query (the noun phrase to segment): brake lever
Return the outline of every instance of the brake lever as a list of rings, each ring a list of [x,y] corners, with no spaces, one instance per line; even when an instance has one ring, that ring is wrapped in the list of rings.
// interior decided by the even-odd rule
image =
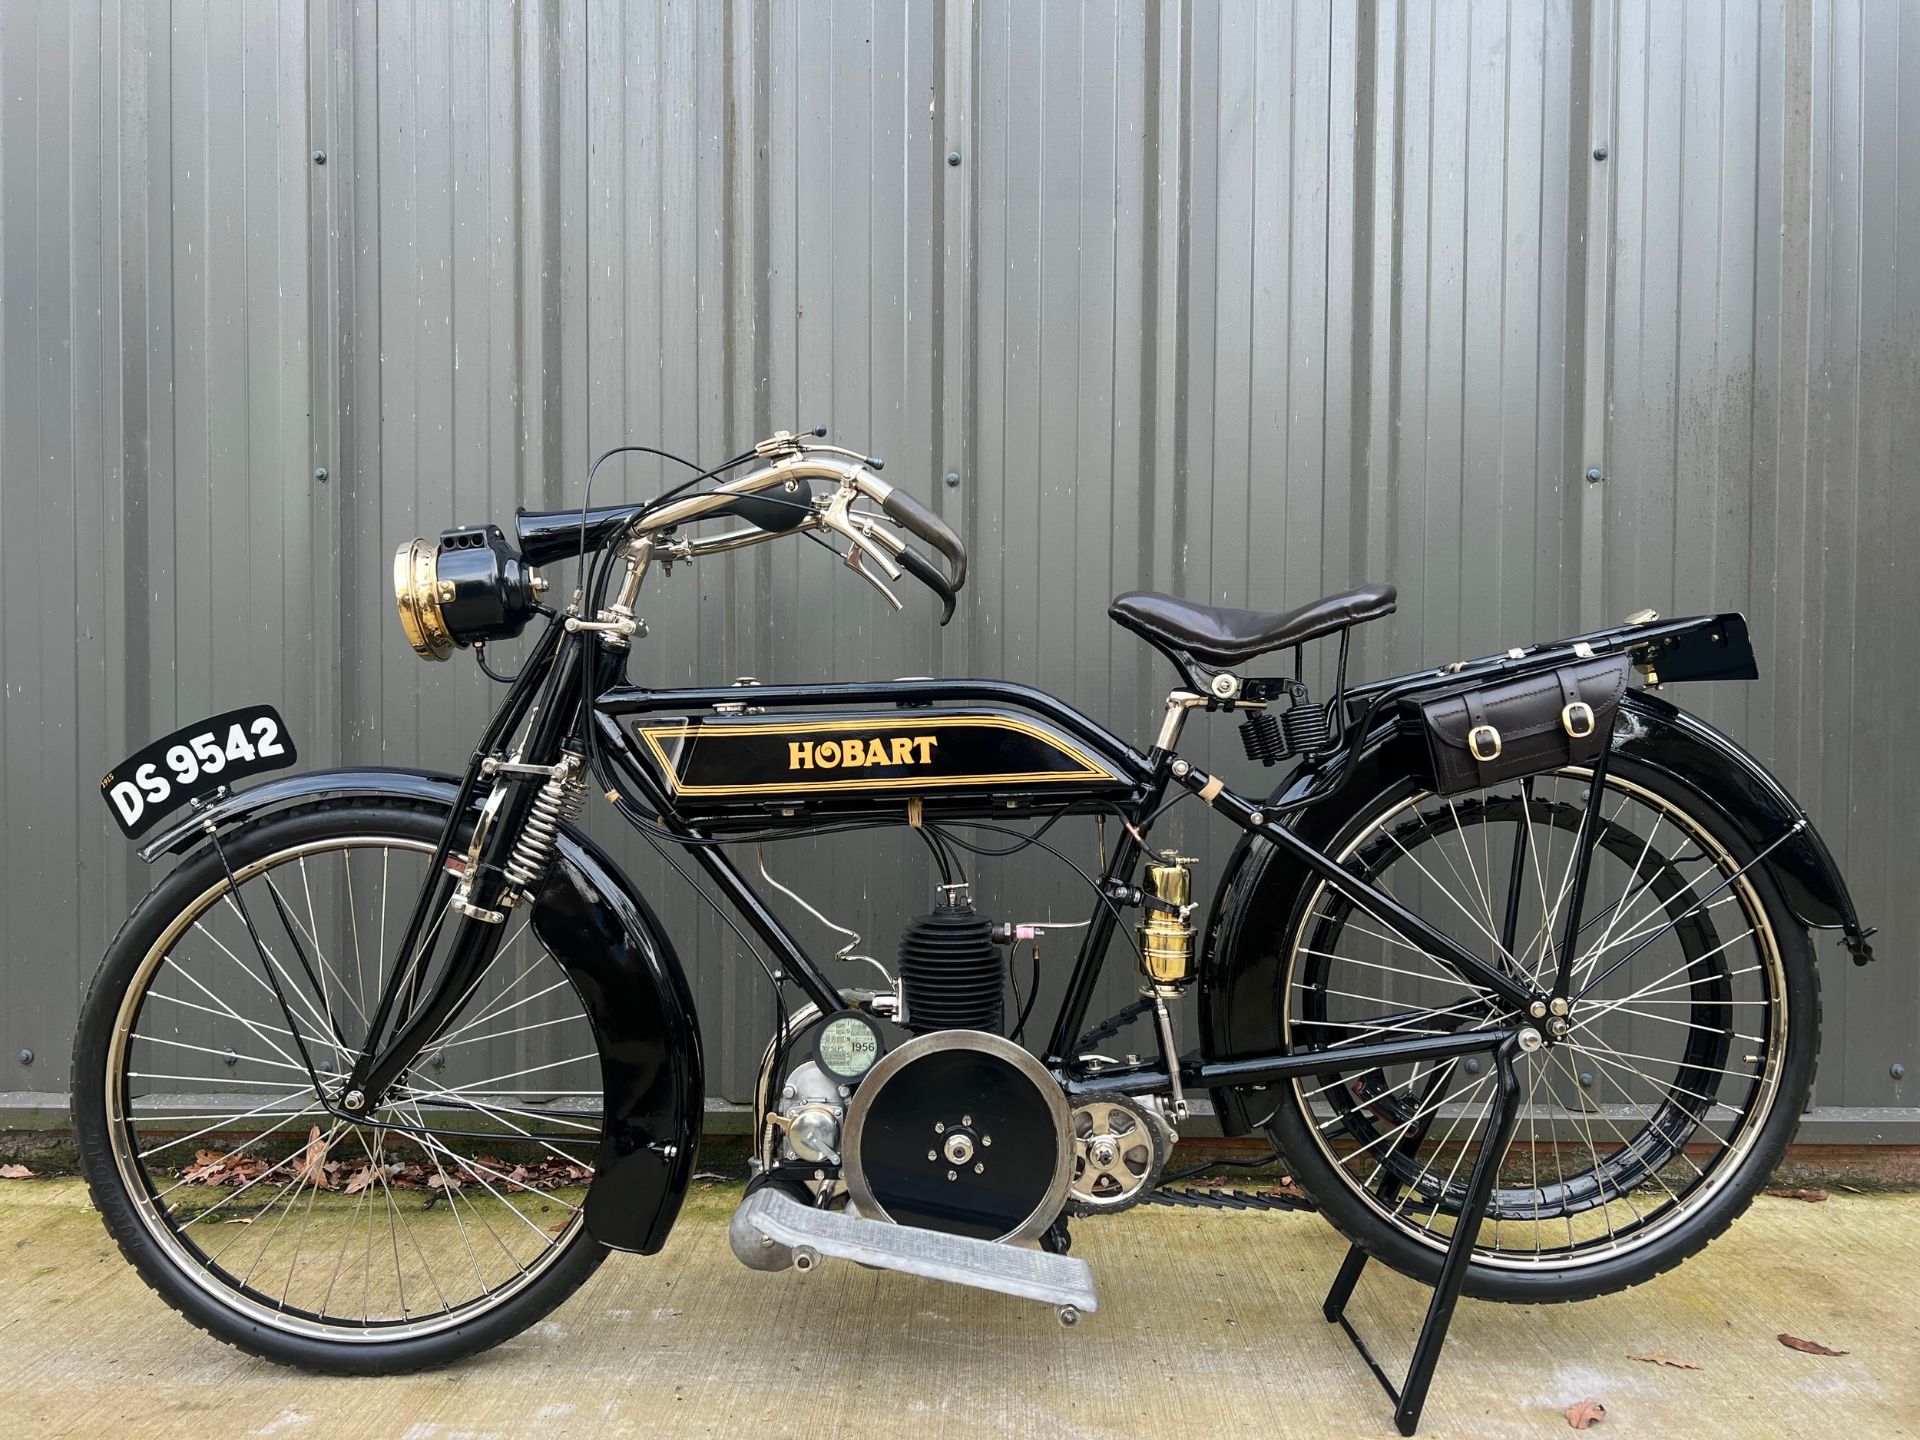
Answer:
[[[861,571],[858,555],[862,554],[871,557],[888,579],[897,581],[902,573],[884,547],[862,529],[871,529],[855,522],[849,507],[859,491],[843,485],[820,514],[819,525],[844,537],[852,548],[847,553],[846,562],[849,567]],[[880,588],[899,609],[901,604],[874,576],[862,570],[863,576]]]
[[[849,520],[862,534],[884,546],[896,557],[905,553],[908,547],[906,542],[892,532],[891,523],[885,517],[865,512],[850,512]]]
[[[913,575],[936,594],[943,606],[940,622],[943,626],[951,620],[956,606],[956,595],[949,586],[945,575],[892,531],[893,521],[888,517],[862,511],[852,511],[849,518],[862,533],[885,546],[892,552],[904,572]]]
[[[876,589],[895,611],[903,610],[903,603],[891,589],[880,579],[867,570],[858,554],[851,552],[846,557],[847,565]]]

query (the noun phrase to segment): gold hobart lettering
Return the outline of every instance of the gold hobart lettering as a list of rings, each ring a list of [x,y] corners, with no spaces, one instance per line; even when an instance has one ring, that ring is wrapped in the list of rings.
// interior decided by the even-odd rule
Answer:
[[[860,768],[875,766],[899,766],[931,763],[932,751],[939,741],[935,736],[895,736],[866,738],[856,737],[839,740],[789,742],[789,770],[811,769]]]

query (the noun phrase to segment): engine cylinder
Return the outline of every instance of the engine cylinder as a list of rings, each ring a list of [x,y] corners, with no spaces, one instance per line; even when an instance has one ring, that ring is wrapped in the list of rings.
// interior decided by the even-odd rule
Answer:
[[[991,921],[975,912],[969,900],[951,890],[934,911],[909,923],[899,946],[899,975],[907,1028],[917,1034],[950,1029],[965,1029],[999,1033],[1005,1019],[1001,953],[993,942]]]

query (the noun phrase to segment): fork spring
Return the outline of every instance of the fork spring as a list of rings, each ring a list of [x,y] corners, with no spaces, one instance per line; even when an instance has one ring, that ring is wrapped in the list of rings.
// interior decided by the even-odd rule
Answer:
[[[536,795],[512,853],[502,871],[504,878],[514,886],[523,889],[530,888],[543,877],[557,844],[560,826],[580,812],[584,801],[584,785],[578,778],[578,766],[569,766],[562,772],[549,776]]]

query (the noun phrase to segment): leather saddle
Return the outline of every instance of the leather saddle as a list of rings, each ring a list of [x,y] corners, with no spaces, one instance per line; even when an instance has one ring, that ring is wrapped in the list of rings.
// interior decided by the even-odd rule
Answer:
[[[1189,658],[1214,667],[1232,667],[1269,651],[1291,647],[1394,612],[1398,593],[1392,585],[1370,584],[1324,597],[1292,610],[1272,613],[1208,606],[1159,592],[1131,591],[1115,598],[1108,611],[1111,618],[1165,652],[1178,664]]]

